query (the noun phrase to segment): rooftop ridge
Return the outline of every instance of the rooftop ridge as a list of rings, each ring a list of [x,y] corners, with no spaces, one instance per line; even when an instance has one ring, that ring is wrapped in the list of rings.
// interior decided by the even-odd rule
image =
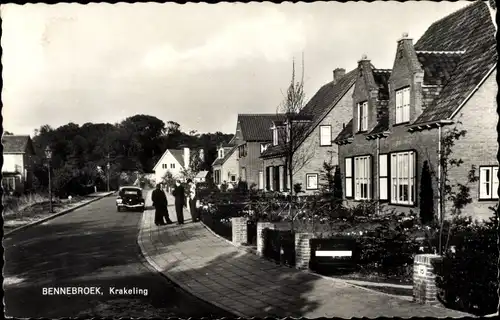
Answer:
[[[485,2],[487,1],[477,0],[476,1],[472,1],[470,4],[466,5],[462,8],[455,11],[433,22],[428,28],[429,29],[435,25],[446,19],[451,18],[449,17],[455,16],[459,14],[473,6],[478,5],[478,3]]]
[[[419,54],[455,54],[465,54],[466,50],[450,51],[430,51],[420,50],[416,50],[416,53]]]
[[[256,114],[248,113],[239,113],[238,116],[269,116],[284,115],[284,113],[254,113]]]

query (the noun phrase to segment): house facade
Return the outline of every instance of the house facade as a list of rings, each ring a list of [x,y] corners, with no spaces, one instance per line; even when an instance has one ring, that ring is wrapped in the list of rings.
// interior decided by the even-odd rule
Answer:
[[[27,135],[5,135],[2,137],[3,153],[2,179],[2,185],[4,191],[22,193],[31,189],[32,187],[34,175],[35,153],[31,138]]]
[[[460,166],[449,171],[447,175],[451,185],[458,183],[469,186],[472,203],[465,207],[464,214],[480,219],[485,219],[493,214],[489,208],[498,202],[497,124],[496,101],[497,90],[496,77],[496,65],[497,57],[494,26],[487,3],[478,1],[434,23],[414,45],[406,33],[398,40],[393,68],[389,70],[376,69],[365,55],[358,63],[359,77],[355,84],[352,107],[352,119],[336,138],[335,143],[339,145],[340,167],[343,178],[343,194],[347,205],[354,205],[365,200],[376,200],[387,208],[401,211],[418,211],[420,200],[420,182],[424,165],[429,167],[432,177],[432,189],[435,215],[449,217],[451,205],[439,189],[440,182],[444,181],[441,155],[448,144],[446,137],[454,130],[465,130],[465,135],[454,141],[450,158],[459,159],[463,162]],[[477,182],[469,181],[468,176],[474,166]]]
[[[219,186],[225,183],[237,183],[239,176],[238,150],[238,146],[231,143],[226,145],[220,145],[217,149],[217,158],[212,165],[213,177],[214,183]]]
[[[333,165],[338,165],[338,146],[332,142],[339,133],[352,117],[352,94],[357,76],[357,70],[352,70],[346,74],[344,69],[338,68],[334,70],[334,78],[332,82],[326,84],[315,94],[294,119],[289,118],[285,123],[275,123],[271,130],[273,134],[273,142],[261,156],[263,160],[263,171],[265,179],[265,189],[269,191],[279,191],[290,190],[289,172],[287,162],[292,164],[293,185],[300,184],[303,194],[311,194],[318,191],[322,182],[322,171],[324,161]],[[291,151],[288,139],[280,139],[280,130],[290,132],[288,135],[294,136],[294,151]],[[286,156],[293,154],[292,161],[286,161]],[[290,122],[292,127],[287,127]]]
[[[237,151],[239,173],[239,177],[242,181],[246,181],[249,187],[253,187],[263,189],[264,185],[263,160],[260,157],[267,147],[273,141],[272,133],[270,129],[273,125],[273,121],[279,121],[284,119],[284,115],[280,114],[238,114],[237,126],[234,141],[237,145]]]
[[[167,149],[163,154],[156,164],[153,169],[156,183],[160,183],[169,171],[175,179],[184,180],[183,171],[189,169],[190,159],[190,149],[186,147],[182,149]]]

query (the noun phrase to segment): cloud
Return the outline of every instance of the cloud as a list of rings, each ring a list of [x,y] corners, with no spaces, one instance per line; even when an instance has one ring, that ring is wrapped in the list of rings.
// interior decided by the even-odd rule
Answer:
[[[249,59],[264,59],[269,62],[283,61],[291,58],[291,53],[303,49],[306,44],[306,30],[303,20],[291,20],[283,13],[274,8],[266,8],[261,15],[243,20],[228,26],[216,34],[207,38],[204,44],[183,50],[178,50],[170,44],[164,44],[152,49],[144,55],[143,65],[151,70],[171,70],[176,69],[185,71],[194,70],[209,70],[232,67],[242,60]]]

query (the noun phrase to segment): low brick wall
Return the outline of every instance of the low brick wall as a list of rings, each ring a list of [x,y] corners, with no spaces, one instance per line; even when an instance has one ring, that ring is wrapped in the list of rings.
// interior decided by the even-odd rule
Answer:
[[[435,254],[417,254],[414,259],[413,282],[413,301],[423,304],[429,304],[434,305],[439,304],[439,300],[437,298],[437,288],[435,279],[436,275],[435,271],[432,265],[432,261],[439,261],[442,257]]]
[[[233,244],[238,245],[240,245],[244,243],[247,243],[247,234],[248,236],[247,224],[248,218],[244,217],[237,217],[231,219],[232,229],[232,240]]]
[[[295,233],[295,250],[296,256],[295,260],[297,269],[308,269],[311,255],[310,239],[314,238],[314,233]]]
[[[291,223],[289,222],[258,222],[257,225],[257,240],[256,238],[257,246],[257,253],[262,256],[263,254],[264,241],[263,236],[263,230],[267,228],[273,230],[291,230]]]

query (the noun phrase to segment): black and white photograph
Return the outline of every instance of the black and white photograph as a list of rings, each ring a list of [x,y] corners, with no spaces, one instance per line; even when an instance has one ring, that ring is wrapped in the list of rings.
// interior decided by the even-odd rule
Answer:
[[[497,317],[500,310],[499,153],[499,123],[497,67],[497,0],[478,1],[374,1],[167,3],[156,2],[116,3],[10,3],[0,4],[2,61],[1,119],[4,317],[9,318],[217,318],[329,318],[428,317],[432,318]]]

